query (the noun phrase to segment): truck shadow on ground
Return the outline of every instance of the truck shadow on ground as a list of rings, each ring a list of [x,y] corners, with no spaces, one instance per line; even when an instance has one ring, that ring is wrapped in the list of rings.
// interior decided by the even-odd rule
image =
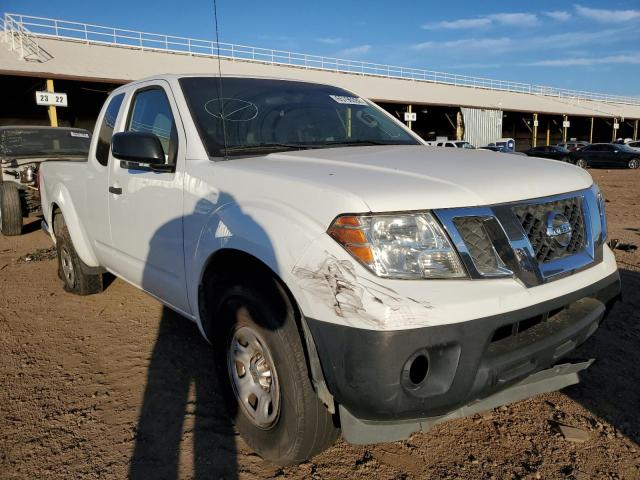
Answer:
[[[225,398],[221,379],[217,378],[213,347],[204,340],[196,325],[165,307],[163,310],[156,341],[150,361],[146,386],[138,425],[134,451],[130,462],[129,477],[133,479],[174,479],[186,477],[197,479],[237,479],[236,433],[233,425],[239,406],[229,405]],[[192,213],[170,221],[160,227],[151,238],[142,283],[144,289],[163,298],[163,292],[159,291],[158,273],[166,270],[164,263],[183,250],[183,246],[176,238],[200,238],[201,234],[208,238],[218,238],[222,247],[233,248],[234,244],[227,243],[233,238],[248,239],[261,247],[263,258],[276,258],[269,236],[253,218],[241,210],[231,195],[219,191],[211,200],[199,199]],[[261,315],[251,315],[262,328],[277,329],[282,326],[275,320],[269,324],[260,323]],[[192,469],[184,459],[192,454]],[[232,213],[224,213],[224,206]]]
[[[216,377],[211,347],[202,337],[196,325],[165,307],[163,309],[156,341],[150,361],[147,382],[136,434],[135,446],[130,465],[129,477],[133,479],[174,479],[184,477],[186,472],[180,472],[181,458],[184,465],[188,445],[192,444],[192,469],[188,468],[188,478],[200,479],[237,478],[235,432],[224,403]]]
[[[563,391],[568,396],[588,409],[597,417],[608,422],[630,439],[640,446],[640,272],[620,268],[622,283],[623,302],[618,302],[598,331],[571,356],[577,358],[596,358],[597,360],[582,376],[580,384],[568,388]]]

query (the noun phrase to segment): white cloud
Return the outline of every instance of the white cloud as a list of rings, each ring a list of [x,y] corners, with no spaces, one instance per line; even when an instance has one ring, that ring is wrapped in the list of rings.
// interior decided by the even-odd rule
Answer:
[[[501,37],[499,38],[473,38],[438,42],[436,41],[431,41],[415,44],[410,47],[412,49],[418,51],[449,49],[457,50],[463,52],[472,49],[477,49],[484,50],[488,49],[504,51],[506,49],[512,46],[513,40],[508,37]]]
[[[321,38],[317,38],[316,41],[324,44],[333,45],[339,44],[343,42],[343,39],[338,37],[323,37]]]
[[[483,57],[514,52],[523,52],[554,48],[560,46],[565,49],[596,44],[600,45],[618,41],[628,28],[607,29],[590,32],[567,32],[545,36],[537,35],[516,38],[508,37],[495,37],[460,39],[445,41],[429,41],[411,45],[408,48],[417,51],[431,51],[435,53],[444,53],[445,55],[463,57],[470,51],[476,52],[481,49]]]
[[[367,53],[372,49],[371,45],[365,44],[366,45],[361,45],[343,49],[337,53],[336,57],[356,57]]]
[[[488,15],[472,18],[464,18],[453,20],[448,20],[423,25],[422,28],[428,30],[436,30],[440,29],[451,30],[459,30],[490,27],[495,24],[513,26],[535,26],[538,22],[538,18],[536,14],[530,13],[496,13]]]
[[[640,19],[640,10],[635,10],[631,9],[625,10],[612,10],[592,8],[576,4],[574,7],[577,13],[582,16],[599,22],[608,23],[622,23]]]
[[[550,18],[557,21],[567,21],[571,19],[571,15],[569,12],[565,11],[548,11],[543,14]]]
[[[516,26],[532,26],[538,24],[538,18],[536,14],[530,13],[497,13],[487,16],[491,19],[503,25]]]
[[[640,65],[640,54],[633,54],[627,55],[624,54],[620,55],[614,55],[602,57],[574,57],[548,60],[544,60],[520,64],[524,66],[549,67],[565,67],[588,66],[612,64]]]
[[[454,30],[461,29],[480,28],[490,26],[492,22],[491,19],[484,17],[476,18],[460,19],[449,21],[441,21],[436,23],[426,24],[422,28],[427,30],[444,29]]]

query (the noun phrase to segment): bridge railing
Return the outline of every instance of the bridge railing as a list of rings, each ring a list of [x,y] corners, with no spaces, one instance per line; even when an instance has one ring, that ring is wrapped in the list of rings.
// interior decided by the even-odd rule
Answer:
[[[41,49],[32,32],[27,29],[22,22],[18,21],[11,15],[6,14],[2,20],[2,28],[5,42],[10,44],[11,50],[18,52],[19,58],[29,61],[45,62],[51,58],[45,51]]]
[[[286,66],[351,74],[410,80],[475,88],[563,98],[573,102],[588,101],[640,105],[640,98],[635,97],[562,89],[553,87],[442,72],[415,68],[336,58],[235,44],[131,30],[85,23],[16,14],[5,14],[5,21],[23,32],[19,38],[36,36],[78,41],[90,44],[97,44],[199,56],[217,57]]]

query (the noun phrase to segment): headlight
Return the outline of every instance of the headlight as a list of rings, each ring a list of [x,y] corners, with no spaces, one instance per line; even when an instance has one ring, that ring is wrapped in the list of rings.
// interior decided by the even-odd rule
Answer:
[[[595,188],[596,196],[598,207],[601,226],[601,242],[604,243],[606,242],[608,232],[607,229],[607,223],[605,209],[605,199],[603,194],[597,185],[598,184],[594,184]]]
[[[418,213],[373,215],[346,215],[338,217],[329,228],[328,233],[358,260],[378,276],[393,278],[459,278],[466,277],[466,273],[456,252],[439,224],[429,212]]]

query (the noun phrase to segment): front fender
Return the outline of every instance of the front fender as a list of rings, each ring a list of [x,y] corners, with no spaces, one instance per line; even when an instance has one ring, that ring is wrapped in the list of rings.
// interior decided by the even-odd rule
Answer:
[[[49,207],[46,216],[46,220],[52,232],[54,228],[53,222],[54,208],[55,204],[63,215],[66,224],[74,247],[79,257],[87,266],[94,267],[100,267],[99,263],[91,245],[88,235],[82,223],[80,216],[67,187],[62,183],[57,183],[50,195],[48,199]]]
[[[287,286],[295,298],[303,314],[308,309],[293,273],[293,268],[310,243],[325,231],[323,226],[297,210],[282,205],[263,201],[257,202],[243,203],[242,207],[233,201],[207,212],[196,210],[193,215],[185,217],[185,239],[198,238],[192,248],[192,256],[187,252],[187,268],[189,296],[193,313],[198,311],[198,289],[202,282],[204,273],[211,257],[222,249],[233,249],[249,254],[267,265]],[[188,251],[190,243],[185,240],[185,248]],[[193,236],[197,228],[197,237]]]

